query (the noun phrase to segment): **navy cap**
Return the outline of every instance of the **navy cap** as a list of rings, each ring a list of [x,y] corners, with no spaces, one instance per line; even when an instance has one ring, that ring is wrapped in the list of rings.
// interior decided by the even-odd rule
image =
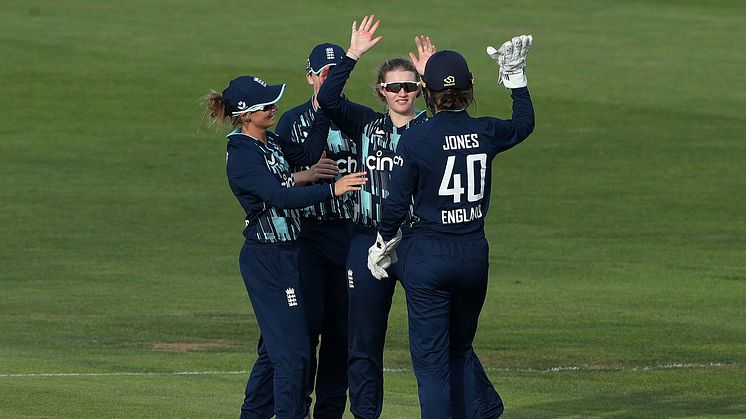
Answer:
[[[233,79],[222,93],[223,100],[228,112],[232,117],[243,113],[258,111],[267,105],[273,104],[279,101],[285,89],[285,84],[277,85],[269,85],[260,78],[252,76],[242,76]]]
[[[461,90],[471,88],[473,84],[473,77],[463,56],[454,51],[445,50],[433,54],[427,61],[424,74],[422,77],[426,87],[432,91],[439,91],[447,89],[457,89]]]
[[[338,64],[345,55],[345,51],[339,45],[328,43],[316,45],[311,52],[307,61],[307,67],[306,69],[307,73],[319,74],[325,67]]]

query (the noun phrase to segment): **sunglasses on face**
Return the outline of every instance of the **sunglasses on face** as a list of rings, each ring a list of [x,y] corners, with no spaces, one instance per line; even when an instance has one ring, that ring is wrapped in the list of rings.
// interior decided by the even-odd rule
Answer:
[[[420,85],[420,82],[408,81],[399,81],[395,82],[383,82],[378,85],[385,90],[392,93],[398,93],[402,88],[406,93],[417,91]]]

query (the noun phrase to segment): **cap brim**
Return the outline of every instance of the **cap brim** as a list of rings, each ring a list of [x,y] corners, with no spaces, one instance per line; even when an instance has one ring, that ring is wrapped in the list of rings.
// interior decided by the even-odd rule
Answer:
[[[322,72],[324,68],[337,65],[337,63],[330,63],[323,66],[319,69],[318,70],[314,70],[313,68],[310,69],[308,73],[317,75],[321,72]]]
[[[259,103],[255,104],[246,111],[252,112],[260,109],[267,105],[274,104],[280,100],[284,92],[286,85],[282,84],[280,85],[268,85],[266,92],[263,96]]]

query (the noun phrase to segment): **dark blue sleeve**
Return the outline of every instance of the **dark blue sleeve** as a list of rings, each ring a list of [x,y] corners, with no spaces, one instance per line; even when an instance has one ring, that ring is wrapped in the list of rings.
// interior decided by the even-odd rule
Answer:
[[[522,88],[512,89],[511,95],[513,100],[512,113],[512,120],[507,120],[493,119],[494,123],[495,143],[493,144],[496,154],[509,149],[526,139],[533,131],[535,124],[535,119],[534,110],[527,87]]]
[[[296,117],[295,113],[290,110],[282,115],[275,129],[275,133],[282,139],[286,139],[290,140],[291,136],[292,124]]]
[[[358,143],[361,141],[363,128],[368,122],[377,118],[379,114],[371,109],[362,105],[356,104],[344,99],[342,95],[344,87],[357,61],[346,56],[337,65],[333,67],[321,87],[317,95],[317,99],[320,106],[342,132]]]
[[[286,135],[280,135],[280,129],[286,129],[278,124],[278,130],[274,133],[279,136],[279,143],[286,159],[291,166],[299,166],[312,165],[318,162],[326,146],[330,124],[330,119],[322,112],[317,112],[313,122],[312,122],[308,136],[302,144],[291,141],[289,123]]]
[[[382,238],[387,241],[396,236],[397,231],[406,217],[410,208],[414,191],[418,181],[418,172],[416,164],[413,158],[414,152],[408,149],[407,144],[409,139],[406,138],[409,131],[405,131],[400,138],[397,148],[397,155],[394,160],[394,165],[389,183],[389,194],[383,203],[383,210],[381,220],[379,224],[379,232]]]
[[[242,149],[244,148],[230,151],[227,164],[227,173],[230,182],[272,206],[279,208],[303,208],[334,196],[334,184],[315,185],[299,188],[288,188],[282,185],[267,167],[264,158],[258,150]]]

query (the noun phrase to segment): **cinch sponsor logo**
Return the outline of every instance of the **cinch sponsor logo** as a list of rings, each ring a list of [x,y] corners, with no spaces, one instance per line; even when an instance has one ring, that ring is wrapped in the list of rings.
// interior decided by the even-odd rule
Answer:
[[[385,171],[389,171],[393,170],[394,165],[403,165],[403,159],[399,156],[391,156],[393,157],[383,156],[383,150],[378,150],[374,156],[368,156],[366,159],[366,167],[371,170]]]
[[[357,172],[358,162],[350,156],[345,159],[340,159],[335,161],[339,169],[340,174],[352,173]]]

